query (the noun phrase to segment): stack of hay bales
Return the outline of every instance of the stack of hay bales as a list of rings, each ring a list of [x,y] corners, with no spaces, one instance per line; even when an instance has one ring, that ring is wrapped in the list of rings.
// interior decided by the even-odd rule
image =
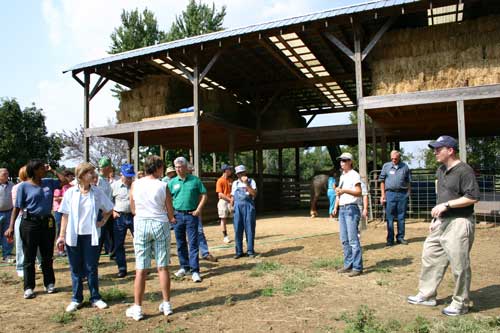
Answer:
[[[483,85],[500,83],[500,16],[489,16],[475,20],[432,26],[423,28],[399,30],[388,32],[379,42],[370,55],[372,74],[372,95],[381,95],[430,90]]]

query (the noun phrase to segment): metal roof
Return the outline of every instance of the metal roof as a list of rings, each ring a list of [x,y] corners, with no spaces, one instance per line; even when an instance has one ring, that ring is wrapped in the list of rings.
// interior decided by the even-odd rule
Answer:
[[[297,24],[325,19],[383,8],[418,2],[419,0],[378,0],[337,8],[295,17],[283,19],[237,28],[224,30],[174,41],[155,45],[129,51],[96,60],[83,63],[74,66],[62,72],[65,73],[69,71],[81,70],[86,68],[146,55],[169,50],[226,38],[238,36],[250,33],[261,32],[271,29],[285,27]]]

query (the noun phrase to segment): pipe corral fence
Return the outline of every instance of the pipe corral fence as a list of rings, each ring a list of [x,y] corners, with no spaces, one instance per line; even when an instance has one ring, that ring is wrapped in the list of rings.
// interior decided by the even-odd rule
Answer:
[[[258,213],[302,209],[310,209],[311,187],[311,181],[303,180],[297,180],[295,176],[264,175],[264,184],[263,189],[259,189],[259,195],[264,195],[263,207],[258,207]],[[411,192],[407,214],[407,218],[428,221],[432,220],[430,213],[436,202],[435,170],[412,170]],[[476,176],[480,189],[480,200],[475,206],[475,217],[478,222],[488,222],[500,225],[500,174],[492,173],[481,173]],[[369,173],[369,220],[385,220],[384,208],[380,203],[380,185],[378,178],[380,169]],[[203,217],[205,221],[217,220],[217,196],[215,192],[215,185],[219,175],[212,175],[203,176],[203,180],[208,192],[209,200],[204,210]],[[317,206],[320,216],[326,216],[329,204],[326,193],[320,196]],[[254,175],[249,176],[256,179]]]

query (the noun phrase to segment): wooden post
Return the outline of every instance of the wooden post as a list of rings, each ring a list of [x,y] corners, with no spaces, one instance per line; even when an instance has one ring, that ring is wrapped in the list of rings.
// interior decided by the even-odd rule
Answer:
[[[259,147],[257,153],[257,165],[258,175],[257,180],[258,196],[258,206],[262,212],[264,209],[264,187],[263,180],[264,182],[263,173],[263,151],[261,147]]]
[[[189,149],[189,162],[192,163],[193,163],[193,149]]]
[[[372,137],[372,147],[373,151],[372,158],[372,169],[373,171],[377,169],[377,148],[376,131],[372,121],[371,133]]]
[[[217,162],[216,153],[212,153],[211,156],[212,154],[212,162],[213,172],[216,173],[217,171]]]
[[[356,27],[354,35],[354,44],[355,50],[354,54],[355,66],[356,91],[357,103],[358,107],[357,114],[358,140],[358,144],[359,172],[362,179],[366,182],[368,178],[367,173],[366,146],[366,138],[365,115],[365,111],[363,106],[360,105],[363,97],[362,74],[362,64],[361,41],[360,37],[361,33],[359,27]]]
[[[297,205],[300,206],[300,187],[301,189],[300,182],[300,148],[296,146],[295,151],[295,186],[296,184],[295,191],[296,195]]]
[[[278,165],[279,185],[279,196],[280,208],[283,207],[284,207],[285,202],[282,202],[283,184],[283,159],[282,148],[279,148],[278,151]]]
[[[464,100],[458,100],[457,103],[457,118],[458,130],[459,152],[460,160],[465,163],[467,162],[466,139],[466,133],[464,105]]]
[[[252,168],[253,173],[257,173],[257,152],[256,150],[252,150],[253,159],[253,163],[252,167],[253,169]]]
[[[385,163],[387,160],[387,137],[383,134],[381,137],[381,147],[382,145],[381,153],[382,163]]]
[[[195,58],[195,64],[193,70],[193,104],[194,110],[193,114],[194,120],[193,133],[194,131],[194,164],[194,175],[199,177],[201,174],[201,163],[200,159],[201,155],[200,148],[200,132],[199,123],[200,119],[199,100],[199,67],[197,62],[197,58]]]
[[[139,133],[138,131],[134,131],[134,140],[133,153],[134,169],[136,172],[139,171]]]
[[[165,165],[168,167],[169,164],[165,161],[165,150],[163,145],[160,145],[160,157],[164,164]],[[165,169],[167,168],[164,168],[163,173],[163,177],[165,174]]]
[[[84,76],[84,115],[83,124],[85,130],[89,128],[89,120],[90,98],[90,73],[85,71]],[[89,151],[90,142],[89,138],[84,133],[83,144],[83,157],[85,162],[89,162],[90,158]]]
[[[129,163],[129,165],[132,161],[132,148],[131,150],[132,143],[129,141],[127,141],[127,150],[126,148],[127,163]],[[136,170],[135,170],[136,172],[138,171]]]

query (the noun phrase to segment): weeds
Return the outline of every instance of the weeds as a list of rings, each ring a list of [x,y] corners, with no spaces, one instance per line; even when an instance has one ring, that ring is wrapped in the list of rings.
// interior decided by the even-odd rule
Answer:
[[[19,284],[22,280],[13,276],[13,275],[7,272],[2,272],[0,275],[0,281],[2,284],[13,285]]]
[[[233,306],[235,304],[235,300],[233,296],[231,295],[227,295],[229,296],[226,296],[224,304],[227,306]]]
[[[409,333],[430,333],[431,331],[431,324],[426,318],[419,316],[417,316],[414,321],[410,322],[405,328],[405,331]]]
[[[261,290],[261,296],[267,297],[271,297],[274,296],[275,290],[273,287],[267,287]]]
[[[364,332],[377,333],[386,333],[387,331],[383,324],[378,322],[377,321],[374,314],[374,310],[365,305],[361,305],[355,314],[344,313],[340,318],[346,323],[345,332],[348,333],[360,333]]]
[[[272,272],[278,270],[282,268],[282,265],[278,263],[274,262],[260,262],[253,268],[250,274],[251,277],[258,277],[263,276],[265,272],[266,273]]]
[[[322,258],[315,260],[312,263],[312,267],[316,269],[337,269],[343,266],[343,258],[341,257],[337,257],[332,259]]]
[[[376,279],[376,284],[380,286],[385,286],[389,285],[389,282],[387,280],[383,279],[378,279],[377,281]]]
[[[64,325],[69,323],[75,320],[75,313],[73,312],[66,312],[64,308],[62,308],[62,310],[52,315],[50,319],[54,322],[59,324],[63,324]]]
[[[299,292],[309,287],[316,285],[316,280],[314,276],[310,273],[306,271],[293,271],[285,278],[282,284],[281,289],[285,296],[288,296]]]
[[[430,331],[432,333],[460,333],[464,332],[471,333],[485,333],[500,332],[500,317],[490,318],[480,318],[463,317],[459,318],[454,318],[450,320],[446,321],[442,321],[435,323]]]
[[[105,321],[100,315],[96,315],[86,320],[82,328],[84,333],[113,333],[124,328],[125,324],[123,321],[119,320],[112,322]]]
[[[107,302],[111,302],[123,300],[128,296],[126,292],[120,289],[115,286],[112,287],[104,290],[103,289],[100,293],[103,300]]]

